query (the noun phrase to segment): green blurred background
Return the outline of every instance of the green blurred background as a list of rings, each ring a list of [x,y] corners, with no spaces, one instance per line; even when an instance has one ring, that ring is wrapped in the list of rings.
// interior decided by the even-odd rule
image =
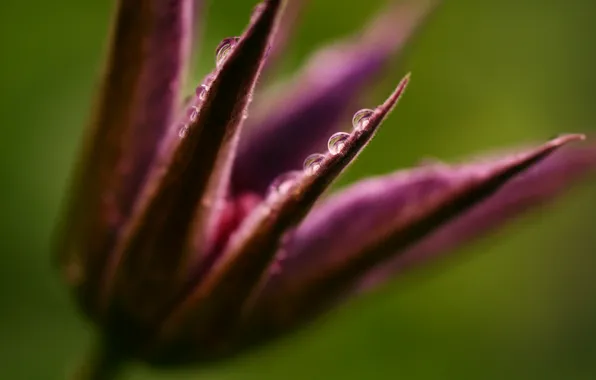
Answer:
[[[300,333],[237,360],[202,370],[162,373],[139,367],[130,372],[133,379],[436,379],[596,379],[596,239],[595,228],[596,184],[593,180],[575,188],[568,195],[551,206],[516,220],[504,229],[467,247],[455,260],[407,275],[369,296],[354,301]],[[47,0],[3,0],[0,4],[0,179],[1,216],[0,221],[0,379],[64,379],[87,349],[92,330],[77,313],[49,263],[48,239],[76,152],[97,80],[113,1]],[[486,149],[547,138],[561,132],[592,132],[596,130],[596,3],[591,0],[449,0],[389,73],[363,100],[363,105],[377,104],[406,71],[413,71],[413,82],[400,107],[354,167],[342,179],[340,186],[371,174],[382,173],[413,164],[425,155],[454,159]],[[312,0],[283,64],[282,76],[297,68],[313,49],[359,28],[382,5],[381,1]],[[208,23],[204,24],[202,54],[195,66],[193,77],[199,78],[213,66],[213,50],[221,38],[240,33],[255,2],[243,0],[210,1]]]

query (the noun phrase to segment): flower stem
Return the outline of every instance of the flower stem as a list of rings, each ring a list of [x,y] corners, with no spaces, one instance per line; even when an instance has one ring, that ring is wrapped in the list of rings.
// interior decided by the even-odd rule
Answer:
[[[73,380],[113,380],[118,378],[120,373],[122,370],[125,359],[121,352],[112,345],[102,339],[93,350],[85,362],[73,377]]]

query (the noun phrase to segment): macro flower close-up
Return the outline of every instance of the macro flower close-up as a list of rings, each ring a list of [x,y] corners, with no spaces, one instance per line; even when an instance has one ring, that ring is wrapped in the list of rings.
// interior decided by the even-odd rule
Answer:
[[[85,128],[74,126],[81,138],[64,166],[64,174],[45,241],[55,271],[87,327],[83,346],[63,364],[67,378],[80,380],[129,378],[130,368],[140,364],[156,372],[187,371],[197,378],[220,376],[210,368],[254,358],[335,321],[341,310],[366,310],[375,299],[389,292],[397,297],[445,272],[492,249],[511,252],[511,261],[499,268],[477,268],[480,295],[484,279],[513,284],[500,297],[482,296],[472,303],[477,310],[510,309],[513,322],[499,330],[498,318],[477,321],[479,331],[510,331],[494,335],[496,340],[524,352],[522,341],[532,341],[532,332],[518,321],[543,313],[538,307],[514,317],[526,302],[516,275],[530,283],[546,283],[547,273],[535,268],[564,269],[553,260],[567,254],[588,279],[594,274],[596,240],[581,228],[593,219],[596,142],[593,132],[596,115],[559,123],[550,119],[542,129],[531,126],[546,119],[548,107],[515,105],[527,89],[515,79],[500,87],[497,79],[510,77],[497,69],[520,71],[524,60],[515,58],[491,65],[491,58],[466,61],[467,69],[459,69],[454,54],[464,43],[449,35],[449,2],[436,0],[384,1],[361,18],[360,31],[322,43],[290,70],[286,60],[314,1],[266,0],[238,6],[198,0],[114,0],[103,52]],[[359,347],[358,354],[343,356],[345,371],[318,372],[316,364],[297,378],[361,378],[364,372],[379,380],[400,375],[399,368],[349,373],[350,368],[388,356],[386,365],[413,341],[421,354],[434,344],[407,337],[408,329],[385,333],[371,320],[340,329],[344,345]],[[440,313],[442,300],[462,298],[477,285],[453,285],[442,296],[416,297],[420,315]],[[422,363],[423,353],[415,359],[406,379],[466,378],[435,364]],[[557,234],[544,233],[519,248],[507,248],[507,243],[545,223],[552,208]],[[245,19],[245,28],[234,22],[235,34],[214,36],[203,29],[212,16],[214,20]],[[488,354],[447,339],[434,338],[473,357],[494,357],[502,348]],[[402,306],[385,315],[402,315],[396,325],[416,324],[413,310]],[[579,198],[575,216],[557,217],[557,204]],[[417,41],[435,52],[433,62],[415,62]],[[507,121],[533,132],[500,139]],[[590,110],[587,92],[583,102],[561,102],[561,110]],[[331,1],[322,17],[342,17],[340,1]],[[383,343],[376,348],[373,340],[359,342],[354,331],[375,333]],[[489,370],[470,362],[467,375],[479,370],[501,379],[497,364]],[[533,378],[529,364],[510,364],[520,378]],[[536,75],[537,93],[550,95],[549,80]],[[420,318],[420,331],[440,331],[440,315],[433,324]],[[542,296],[546,305],[557,297],[569,299],[554,286]],[[235,378],[280,378],[256,369],[252,376],[241,370]],[[509,54],[523,56],[525,43],[512,43]],[[543,331],[560,331],[557,322],[544,322]],[[434,75],[433,66],[450,72],[446,80]],[[338,346],[326,352],[326,358],[342,357]],[[445,41],[424,43],[434,33]],[[595,78],[569,80],[579,86]],[[542,335],[526,349],[535,352]],[[207,73],[194,74],[196,61]],[[477,128],[494,134],[485,140]],[[442,357],[430,348],[431,361]],[[463,252],[485,240],[475,252]],[[357,169],[362,160],[368,169]]]

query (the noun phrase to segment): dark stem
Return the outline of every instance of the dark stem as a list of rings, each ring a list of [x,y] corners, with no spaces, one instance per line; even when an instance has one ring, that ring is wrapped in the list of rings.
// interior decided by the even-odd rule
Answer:
[[[101,340],[92,351],[84,364],[75,374],[72,380],[113,380],[118,378],[121,371],[122,371],[125,359],[120,350],[116,347],[105,340]]]

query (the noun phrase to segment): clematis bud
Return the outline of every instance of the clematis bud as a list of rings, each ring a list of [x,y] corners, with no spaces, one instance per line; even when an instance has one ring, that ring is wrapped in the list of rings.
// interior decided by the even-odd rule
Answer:
[[[404,44],[434,5],[429,2],[413,2],[391,7],[358,38],[328,48],[317,54],[297,78],[284,86],[285,94],[272,100],[254,90],[275,41],[276,56],[294,24],[292,17],[282,18],[283,0],[265,0],[256,8],[244,33],[223,39],[216,51],[214,69],[197,87],[195,94],[183,102],[179,95],[190,50],[196,0],[119,0],[106,70],[96,108],[75,177],[57,245],[57,262],[83,311],[98,326],[103,344],[95,362],[80,376],[96,379],[114,376],[118,363],[136,359],[156,365],[192,364],[225,359],[299,328],[354,293],[383,282],[417,261],[428,260],[501,223],[518,211],[547,201],[596,167],[596,148],[590,145],[562,148],[585,138],[578,134],[564,135],[514,154],[454,165],[432,164],[364,181],[317,204],[330,185],[361,153],[396,106],[411,81],[408,73],[381,105],[353,111],[353,118],[344,118],[354,98]],[[248,114],[254,96],[257,115]],[[326,140],[326,151],[314,152]],[[284,38],[275,38],[279,27]]]

